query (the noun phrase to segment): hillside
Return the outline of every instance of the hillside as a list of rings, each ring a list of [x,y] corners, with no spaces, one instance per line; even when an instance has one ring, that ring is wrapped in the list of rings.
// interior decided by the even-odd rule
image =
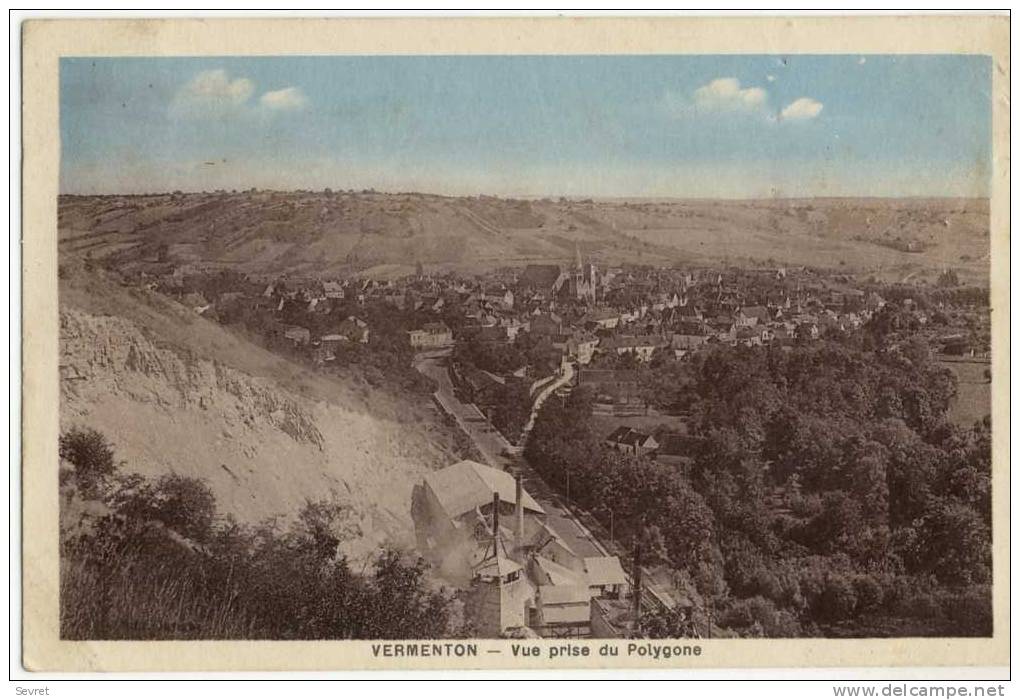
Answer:
[[[641,241],[672,246],[683,254],[707,262],[749,263],[772,261],[781,264],[848,268],[877,274],[890,280],[952,268],[976,282],[987,283],[990,251],[988,200],[940,199],[888,199],[818,198],[745,201],[708,201],[630,202],[596,205],[598,217]]]
[[[410,490],[425,472],[455,460],[454,438],[427,402],[405,397],[401,401],[359,384],[321,375],[269,353],[162,296],[120,285],[103,273],[65,265],[60,285],[61,423],[64,430],[73,426],[99,429],[113,444],[125,471],[151,476],[168,472],[204,479],[215,493],[220,510],[248,523],[295,513],[306,501],[333,497],[354,507],[350,530],[358,534],[345,545],[350,556],[366,555],[380,543],[411,544]]]
[[[624,258],[653,255],[658,246],[629,240],[568,206],[491,198],[451,198],[427,195],[349,194],[248,192],[236,194],[188,194],[127,197],[61,197],[59,211],[61,253],[115,258],[124,266],[140,260],[160,260],[232,267],[250,272],[288,273],[292,275],[337,274],[368,271],[379,274],[412,272],[416,262],[438,267],[482,268],[540,259],[574,259],[576,241],[590,254]],[[664,252],[653,259],[667,259]]]
[[[538,260],[571,261],[579,245],[584,255],[603,263],[776,264],[844,267],[895,278],[929,274],[951,266],[972,282],[988,281],[989,225],[987,200],[933,199],[617,200],[512,199],[364,192],[247,192],[235,193],[182,193],[139,196],[62,196],[58,204],[61,253],[115,259],[122,266],[161,261],[297,276],[368,274],[381,276],[407,274],[420,262],[432,269],[483,269]]]

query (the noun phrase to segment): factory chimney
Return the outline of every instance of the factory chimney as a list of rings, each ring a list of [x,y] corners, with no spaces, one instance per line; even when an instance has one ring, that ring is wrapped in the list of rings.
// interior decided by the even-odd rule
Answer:
[[[635,540],[633,559],[633,589],[632,593],[633,599],[632,605],[633,623],[632,631],[636,637],[640,632],[641,595],[642,591],[642,554],[640,537]]]
[[[515,550],[523,560],[524,532],[524,517],[523,494],[522,478],[520,473],[517,473],[515,478],[516,486],[515,502],[516,506]]]
[[[493,556],[498,556],[499,532],[499,513],[500,497],[498,492],[493,492],[492,517],[493,551]]]

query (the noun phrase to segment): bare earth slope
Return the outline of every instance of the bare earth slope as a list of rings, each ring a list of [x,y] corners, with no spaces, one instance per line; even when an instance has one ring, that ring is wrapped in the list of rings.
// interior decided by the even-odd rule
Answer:
[[[359,389],[319,375],[270,354],[165,298],[120,287],[96,273],[73,271],[61,281],[61,427],[76,425],[101,430],[113,443],[119,459],[125,460],[125,469],[151,476],[170,471],[207,480],[222,510],[246,522],[295,513],[306,501],[334,496],[355,508],[350,525],[362,534],[347,544],[350,555],[359,556],[384,541],[411,544],[410,494],[422,474],[455,458],[444,446],[444,430],[412,405],[387,405],[385,397],[359,398]]]
[[[571,261],[579,244],[585,255],[605,263],[767,263],[856,268],[900,277],[950,266],[973,278],[987,277],[989,245],[988,200],[940,199],[606,200],[503,199],[492,197],[449,197],[412,193],[241,192],[116,196],[62,196],[59,203],[60,253],[101,258],[115,256],[122,265],[161,260],[274,274],[315,275],[366,273],[377,275],[406,274],[419,262],[437,268],[479,269],[538,260]]]

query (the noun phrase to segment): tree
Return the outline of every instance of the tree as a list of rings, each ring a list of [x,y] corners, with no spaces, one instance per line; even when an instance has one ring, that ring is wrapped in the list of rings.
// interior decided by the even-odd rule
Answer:
[[[661,362],[656,367],[654,359],[651,368],[642,368],[638,374],[639,395],[645,403],[661,410],[676,410],[684,407],[690,400],[694,386],[694,382],[688,366],[682,363],[667,361]]]
[[[989,529],[979,514],[969,507],[953,499],[933,499],[927,512],[916,529],[917,538],[912,551],[907,552],[908,563],[914,571],[934,574],[940,582],[951,585],[982,584],[991,580],[991,535]]]
[[[779,638],[800,636],[800,625],[790,613],[779,609],[771,600],[758,596],[750,598],[735,601],[721,617],[720,623],[724,626],[740,630],[743,636]]]
[[[850,618],[853,614],[857,605],[857,594],[851,580],[842,574],[830,574],[827,578],[823,589],[817,603],[817,611],[821,619],[832,622],[837,622]]]
[[[428,639],[446,636],[449,619],[449,603],[440,591],[430,591],[426,578],[427,563],[421,558],[414,558],[408,563],[400,553],[393,550],[386,550],[377,559],[368,594],[363,600],[364,607],[358,612],[366,617],[362,638],[378,639]]]
[[[906,614],[933,633],[942,632],[947,613],[941,612],[949,590],[985,586],[990,573],[990,427],[986,421],[968,430],[954,427],[945,416],[956,387],[952,376],[934,360],[924,340],[909,340],[915,314],[893,304],[887,315],[889,338],[869,349],[845,339],[820,340],[779,353],[763,348],[707,347],[683,363],[667,363],[639,377],[643,397],[660,407],[683,402],[690,432],[685,463],[677,468],[608,451],[592,430],[594,420],[579,388],[566,400],[554,396],[540,412],[525,455],[555,488],[564,488],[566,472],[571,474],[570,498],[602,519],[614,513],[617,539],[633,538],[641,521],[661,532],[665,563],[697,574],[699,593],[711,595],[717,610],[734,610],[733,624],[741,633],[778,636],[822,633],[818,623],[843,623],[845,634],[864,632],[864,623],[847,624],[860,614],[885,626],[917,586],[933,601]],[[731,597],[765,600],[732,607]],[[661,629],[671,629],[669,620],[658,620]]]
[[[349,506],[340,502],[335,498],[314,501],[308,500],[299,512],[295,526],[296,531],[306,537],[317,557],[325,561],[335,556],[339,545],[345,539],[362,534],[359,528],[349,522],[353,509]]]
[[[883,445],[874,441],[859,438],[847,441],[845,448],[845,477],[848,488],[853,497],[860,501],[871,523],[888,525],[889,506],[888,475],[888,452]]]
[[[680,607],[670,610],[657,610],[653,612],[646,612],[641,615],[640,622],[640,631],[649,638],[656,639],[667,639],[688,638],[696,636],[696,632],[693,620]]]
[[[514,442],[518,440],[531,412],[531,398],[528,385],[524,382],[515,378],[510,378],[504,387],[500,387],[498,399],[495,403],[492,419],[495,426],[509,441]]]
[[[72,428],[59,438],[59,456],[74,466],[74,479],[84,495],[91,497],[97,495],[97,491],[117,470],[113,450],[106,438],[98,430]]]
[[[901,346],[901,352],[911,363],[915,368],[922,369],[928,367],[931,360],[931,352],[930,347],[925,339],[918,335],[913,335]]]
[[[156,520],[183,536],[198,542],[205,542],[210,536],[216,515],[216,503],[214,495],[203,480],[171,473],[158,478],[145,495],[147,499],[142,512],[150,519]]]
[[[852,582],[855,592],[857,604],[857,608],[859,612],[868,612],[878,608],[883,601],[884,593],[883,587],[875,577],[865,574],[854,576]]]

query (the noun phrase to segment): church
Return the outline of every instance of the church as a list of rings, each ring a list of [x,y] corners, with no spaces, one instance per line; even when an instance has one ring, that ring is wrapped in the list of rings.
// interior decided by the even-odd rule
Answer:
[[[597,302],[597,290],[599,282],[599,273],[593,262],[583,263],[581,254],[580,245],[576,243],[575,254],[575,264],[572,273],[564,273],[564,284],[561,292],[573,299],[593,305]]]

